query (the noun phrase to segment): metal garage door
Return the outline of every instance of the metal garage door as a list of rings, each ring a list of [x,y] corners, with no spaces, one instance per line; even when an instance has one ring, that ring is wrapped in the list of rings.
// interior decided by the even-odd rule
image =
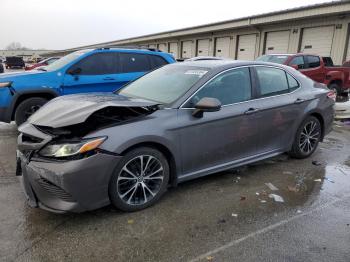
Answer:
[[[211,39],[200,39],[202,40],[198,40],[198,43],[197,56],[209,56],[210,40]]]
[[[257,35],[255,34],[251,34],[249,35],[243,35],[239,36],[238,40],[237,57],[238,60],[254,60],[255,58],[256,49]]]
[[[266,35],[265,54],[282,53],[287,53],[288,51],[289,42],[290,32],[289,30],[285,31],[269,32]]]
[[[175,58],[175,59],[179,58],[178,53],[178,43],[174,42],[173,43],[169,43],[169,51]]]
[[[167,45],[166,43],[161,43],[159,44],[158,45],[158,49],[164,52],[168,52]]]
[[[183,41],[182,44],[182,58],[189,58],[193,57],[192,48],[192,41]]]
[[[229,57],[230,43],[230,37],[219,37],[221,38],[216,38],[215,52],[215,56],[220,57]]]
[[[349,34],[348,45],[346,55],[346,61],[350,60],[350,36]]]
[[[334,33],[334,26],[328,26],[324,27],[306,28],[303,29],[301,46],[300,51],[300,52],[311,53],[317,54],[323,56],[330,56],[331,54],[332,44]]]

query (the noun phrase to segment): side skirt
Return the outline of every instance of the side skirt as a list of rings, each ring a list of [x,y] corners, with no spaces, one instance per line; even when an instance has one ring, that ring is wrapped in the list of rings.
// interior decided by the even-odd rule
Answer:
[[[242,166],[263,160],[269,158],[285,153],[285,150],[275,150],[264,153],[232,161],[222,164],[218,165],[208,168],[193,172],[182,175],[178,177],[178,183],[185,182],[185,181],[197,178],[211,174],[219,172],[238,167]]]

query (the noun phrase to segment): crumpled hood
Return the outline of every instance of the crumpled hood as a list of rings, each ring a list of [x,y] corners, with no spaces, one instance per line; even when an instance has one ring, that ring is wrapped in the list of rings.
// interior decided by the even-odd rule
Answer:
[[[132,98],[121,96],[111,93],[91,93],[87,94],[82,94],[68,95],[56,98],[47,103],[28,119],[28,122],[34,125],[56,128],[78,124],[84,122],[90,115],[99,110],[108,107],[131,107],[129,108],[156,106],[158,103],[142,99]]]

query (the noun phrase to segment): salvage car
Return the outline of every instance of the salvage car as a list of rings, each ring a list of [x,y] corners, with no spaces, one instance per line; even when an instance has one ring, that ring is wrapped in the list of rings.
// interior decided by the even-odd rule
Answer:
[[[114,93],[97,93],[63,96],[52,100],[30,117],[28,121],[19,127],[17,159],[17,174],[23,183],[26,195],[32,207],[39,207],[55,212],[92,210],[112,203],[116,207],[125,211],[135,211],[148,207],[158,201],[168,187],[185,181],[268,158],[286,152],[296,158],[305,158],[313,154],[319,143],[330,132],[334,113],[334,93],[322,84],[316,83],[290,67],[268,63],[221,60],[223,61],[197,61],[171,64],[151,72],[127,85]]]
[[[349,92],[350,86],[350,68],[343,66],[334,66],[331,57],[323,57],[316,55],[300,53],[301,54],[272,54],[264,55],[256,59],[260,61],[271,62],[281,64],[288,65],[294,68],[310,78],[315,81],[326,84],[328,88],[334,91],[338,95]]]
[[[104,48],[80,50],[67,55],[45,67],[38,70],[0,75],[0,121],[7,122],[15,121],[17,125],[22,124],[31,115],[43,105],[50,100],[58,96],[77,93],[94,92],[111,92],[134,80],[147,72],[164,65],[176,62],[172,55],[164,52],[142,49],[120,48],[105,47]]]

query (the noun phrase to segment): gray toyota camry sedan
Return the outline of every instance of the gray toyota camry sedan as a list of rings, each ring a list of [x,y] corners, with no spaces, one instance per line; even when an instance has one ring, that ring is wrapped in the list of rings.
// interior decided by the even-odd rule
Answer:
[[[17,159],[17,174],[21,179],[30,205],[55,212],[80,212],[94,209],[110,204],[124,211],[136,211],[147,207],[157,202],[169,187],[185,181],[254,162],[287,152],[294,158],[304,158],[313,154],[319,143],[330,130],[333,119],[334,94],[323,85],[315,82],[293,69],[282,65],[259,62],[223,61],[197,61],[172,64],[151,72],[114,93],[104,93],[69,95],[51,100],[19,128]]]

